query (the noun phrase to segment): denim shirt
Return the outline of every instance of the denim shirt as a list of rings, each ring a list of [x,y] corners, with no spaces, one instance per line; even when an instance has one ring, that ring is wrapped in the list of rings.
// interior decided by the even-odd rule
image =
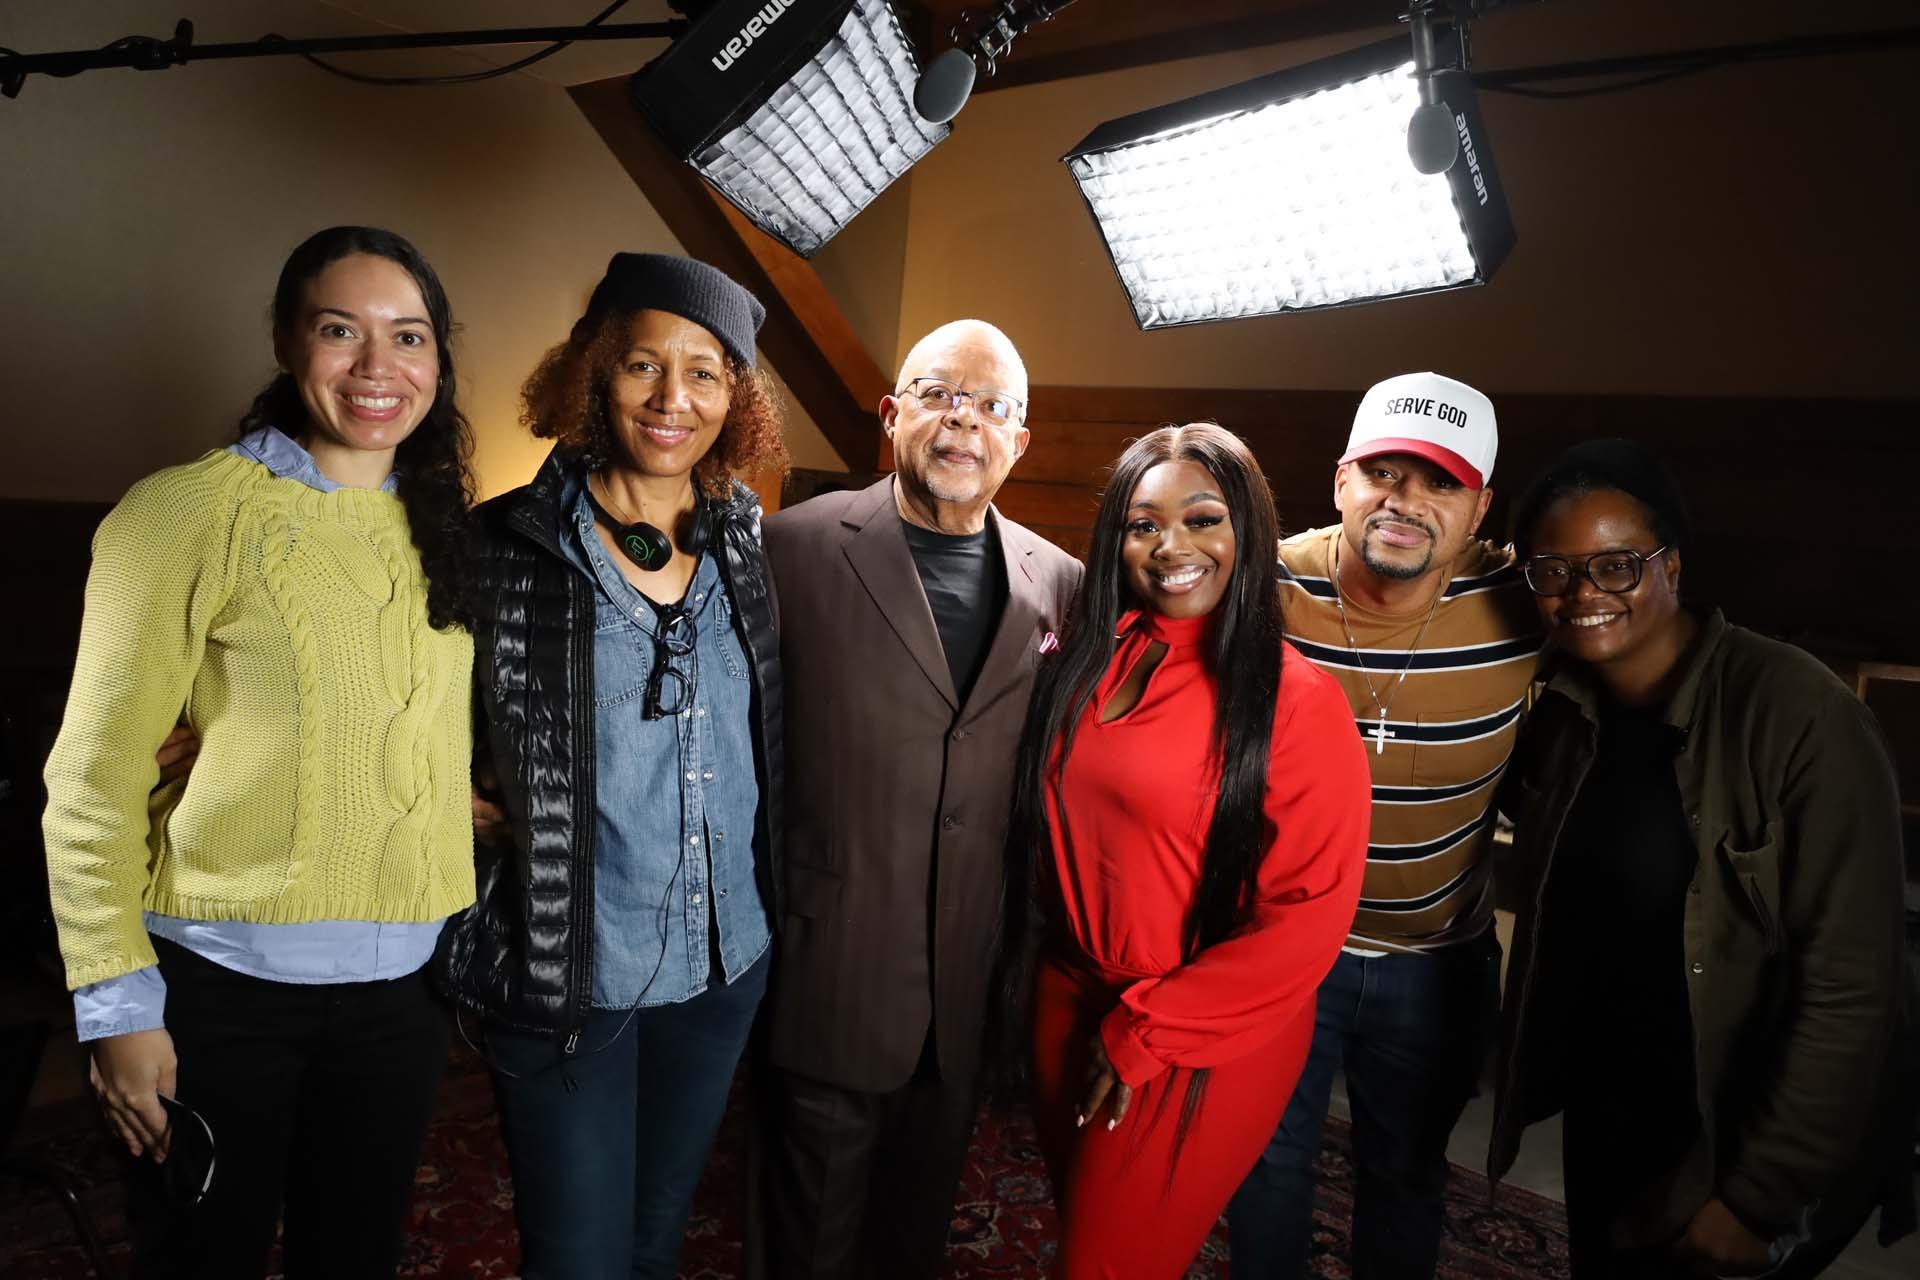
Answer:
[[[561,545],[595,584],[594,673],[597,807],[595,835],[592,1005],[605,1010],[680,1003],[707,990],[716,953],[724,982],[733,983],[769,948],[772,933],[757,879],[759,789],[752,734],[751,675],[732,605],[713,554],[702,554],[683,602],[693,624],[692,653],[670,661],[689,681],[679,714],[648,721],[643,714],[656,651],[657,610],[623,575],[597,534],[581,478],[574,478],[562,494],[562,510],[572,510],[576,536]],[[667,700],[671,706],[675,683],[668,679]]]
[[[322,984],[382,980],[406,976],[426,965],[445,922],[414,923],[330,920],[291,924],[262,924],[239,921],[206,922],[146,912],[143,920],[149,935],[164,938],[226,968],[268,980],[299,984]],[[157,964],[74,990],[77,1037],[80,1042],[163,1027],[166,987]],[[269,425],[250,433],[227,450],[260,463],[277,477],[296,480],[324,493],[345,487],[327,478],[301,444]],[[390,493],[398,484],[391,474],[381,488]]]

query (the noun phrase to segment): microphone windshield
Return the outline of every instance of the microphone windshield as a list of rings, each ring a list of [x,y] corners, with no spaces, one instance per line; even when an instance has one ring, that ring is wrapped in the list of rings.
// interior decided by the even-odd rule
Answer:
[[[1409,122],[1407,134],[1408,153],[1416,170],[1424,174],[1440,174],[1450,169],[1458,155],[1459,143],[1451,112],[1444,102],[1420,104],[1414,111]]]
[[[956,116],[969,98],[976,76],[976,68],[972,59],[962,48],[955,47],[947,50],[934,59],[920,78],[914,90],[915,111],[924,119],[934,124],[944,124]]]

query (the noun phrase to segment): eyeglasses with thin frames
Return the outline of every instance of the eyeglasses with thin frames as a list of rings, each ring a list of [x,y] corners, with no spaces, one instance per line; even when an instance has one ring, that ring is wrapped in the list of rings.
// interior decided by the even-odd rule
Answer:
[[[1571,594],[1582,577],[1592,583],[1596,589],[1611,594],[1625,594],[1635,589],[1641,580],[1645,563],[1665,553],[1671,544],[1665,544],[1650,552],[1642,553],[1626,548],[1598,552],[1584,557],[1571,558],[1551,555],[1532,556],[1522,564],[1522,572],[1529,589],[1538,596],[1557,597]]]
[[[945,414],[963,401],[972,400],[976,414],[983,420],[994,425],[1006,425],[1024,408],[1024,402],[1004,392],[987,388],[969,391],[941,379],[922,377],[910,380],[900,394],[911,396],[930,412]]]
[[[660,613],[652,633],[655,643],[654,660],[645,690],[642,711],[643,719],[656,720],[680,714],[688,704],[692,690],[692,676],[672,665],[674,659],[683,659],[692,654],[694,647],[694,628],[692,616],[682,607],[676,606]]]

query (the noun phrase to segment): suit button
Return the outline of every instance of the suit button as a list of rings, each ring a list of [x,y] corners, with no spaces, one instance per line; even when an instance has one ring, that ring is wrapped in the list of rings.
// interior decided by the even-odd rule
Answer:
[[[952,740],[956,742],[964,740],[968,735],[966,730],[957,728],[952,731],[951,736]]]
[[[1691,972],[1695,975],[1703,974],[1705,966],[1702,962],[1696,961],[1690,965]]]
[[[941,826],[945,830],[952,830],[959,826],[959,820],[955,817],[951,815],[947,815],[942,820]]]

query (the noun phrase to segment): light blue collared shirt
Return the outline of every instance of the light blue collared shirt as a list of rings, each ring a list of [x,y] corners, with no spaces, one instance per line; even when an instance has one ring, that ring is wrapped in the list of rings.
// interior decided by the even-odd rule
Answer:
[[[561,510],[572,515],[572,537],[561,539],[564,552],[595,583],[594,680],[597,772],[592,1005],[603,1010],[681,1003],[717,984],[738,981],[769,948],[772,931],[757,879],[766,855],[759,837],[760,786],[753,745],[752,676],[731,598],[712,551],[702,554],[680,607],[688,615],[680,633],[691,650],[670,658],[671,679],[663,675],[662,702],[679,713],[646,719],[647,692],[660,654],[656,639],[660,612],[626,579],[594,531],[594,516],[578,472],[562,488]]]
[[[387,980],[415,973],[429,961],[445,921],[406,923],[330,920],[291,924],[261,924],[233,921],[207,922],[147,912],[143,919],[149,935],[164,938],[224,967],[258,978],[295,984],[326,984]],[[73,995],[79,1041],[163,1028],[166,987],[157,965],[78,988]],[[296,480],[324,493],[345,487],[324,476],[309,452],[277,428],[268,425],[229,446],[229,452],[258,462],[277,477]],[[391,474],[381,488],[390,493],[398,486]]]

